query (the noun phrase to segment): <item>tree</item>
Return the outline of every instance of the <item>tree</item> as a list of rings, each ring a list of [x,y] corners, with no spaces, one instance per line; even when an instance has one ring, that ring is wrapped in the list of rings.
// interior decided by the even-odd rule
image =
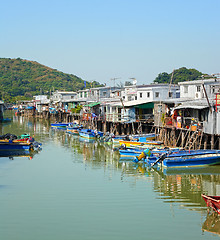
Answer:
[[[177,84],[175,83],[186,81],[190,81],[198,79],[203,75],[203,73],[198,71],[199,70],[193,69],[188,69],[184,67],[183,67],[174,71],[172,82],[172,83]],[[163,83],[170,83],[171,78],[172,74],[172,73],[169,74],[165,72],[163,72],[158,75],[154,81],[154,82]]]

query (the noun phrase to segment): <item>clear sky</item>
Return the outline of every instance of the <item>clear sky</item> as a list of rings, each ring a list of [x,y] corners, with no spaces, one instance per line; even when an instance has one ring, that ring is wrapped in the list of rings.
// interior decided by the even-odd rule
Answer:
[[[116,83],[123,83],[131,78],[136,78],[138,84],[145,84],[150,83],[162,72],[170,72],[181,67],[194,68],[204,73],[220,73],[220,0],[79,0],[10,0],[2,1],[0,5],[0,58],[19,58],[35,61],[63,72],[74,74],[88,81],[95,80],[99,82],[113,85],[112,78],[119,78]]]

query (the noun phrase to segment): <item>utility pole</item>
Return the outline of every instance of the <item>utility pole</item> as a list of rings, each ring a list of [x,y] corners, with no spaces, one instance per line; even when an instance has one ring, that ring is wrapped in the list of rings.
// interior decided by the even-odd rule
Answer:
[[[173,69],[173,70],[170,81],[168,93],[168,97],[169,99],[169,94],[171,90],[171,86],[172,82],[175,69]]]

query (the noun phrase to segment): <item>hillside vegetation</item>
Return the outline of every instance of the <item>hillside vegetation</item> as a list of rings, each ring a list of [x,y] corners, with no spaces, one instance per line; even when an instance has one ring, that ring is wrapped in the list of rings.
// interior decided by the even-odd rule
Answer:
[[[184,67],[180,68],[175,70],[173,75],[172,82],[173,84],[177,84],[178,82],[189,81],[196,80],[200,78],[201,78],[202,74],[203,76],[204,74],[195,69],[188,69]],[[172,74],[172,73],[163,72],[158,75],[154,81],[154,82],[163,83],[170,83],[171,78]]]
[[[15,59],[4,58],[0,58],[0,99],[2,98],[6,102],[14,102],[20,99],[31,99],[35,95],[41,94],[45,94],[49,95],[52,91],[56,90],[71,91],[76,91],[81,89],[85,89],[84,80],[72,74],[67,74],[40,64],[33,61],[23,60],[19,58]],[[104,86],[97,82],[93,82],[92,87]],[[91,87],[91,83],[86,81],[86,88]]]

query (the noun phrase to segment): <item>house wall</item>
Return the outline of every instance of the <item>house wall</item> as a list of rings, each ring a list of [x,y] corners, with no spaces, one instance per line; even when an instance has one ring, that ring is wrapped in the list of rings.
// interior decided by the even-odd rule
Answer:
[[[187,82],[181,82],[179,83],[180,87],[180,97],[183,98],[201,99],[206,97],[205,94],[202,84],[204,84],[207,96],[208,96],[209,100],[211,100],[215,98],[215,93],[218,92],[219,88],[219,82],[214,79],[210,80],[198,80]]]
[[[133,86],[125,87],[125,88],[122,92],[122,96],[125,101],[141,100],[154,101],[158,101],[167,99],[171,98],[175,98],[179,97],[179,86],[171,86],[171,89],[168,84],[166,85],[154,85],[147,87]],[[168,93],[170,89],[171,95],[170,97]]]

